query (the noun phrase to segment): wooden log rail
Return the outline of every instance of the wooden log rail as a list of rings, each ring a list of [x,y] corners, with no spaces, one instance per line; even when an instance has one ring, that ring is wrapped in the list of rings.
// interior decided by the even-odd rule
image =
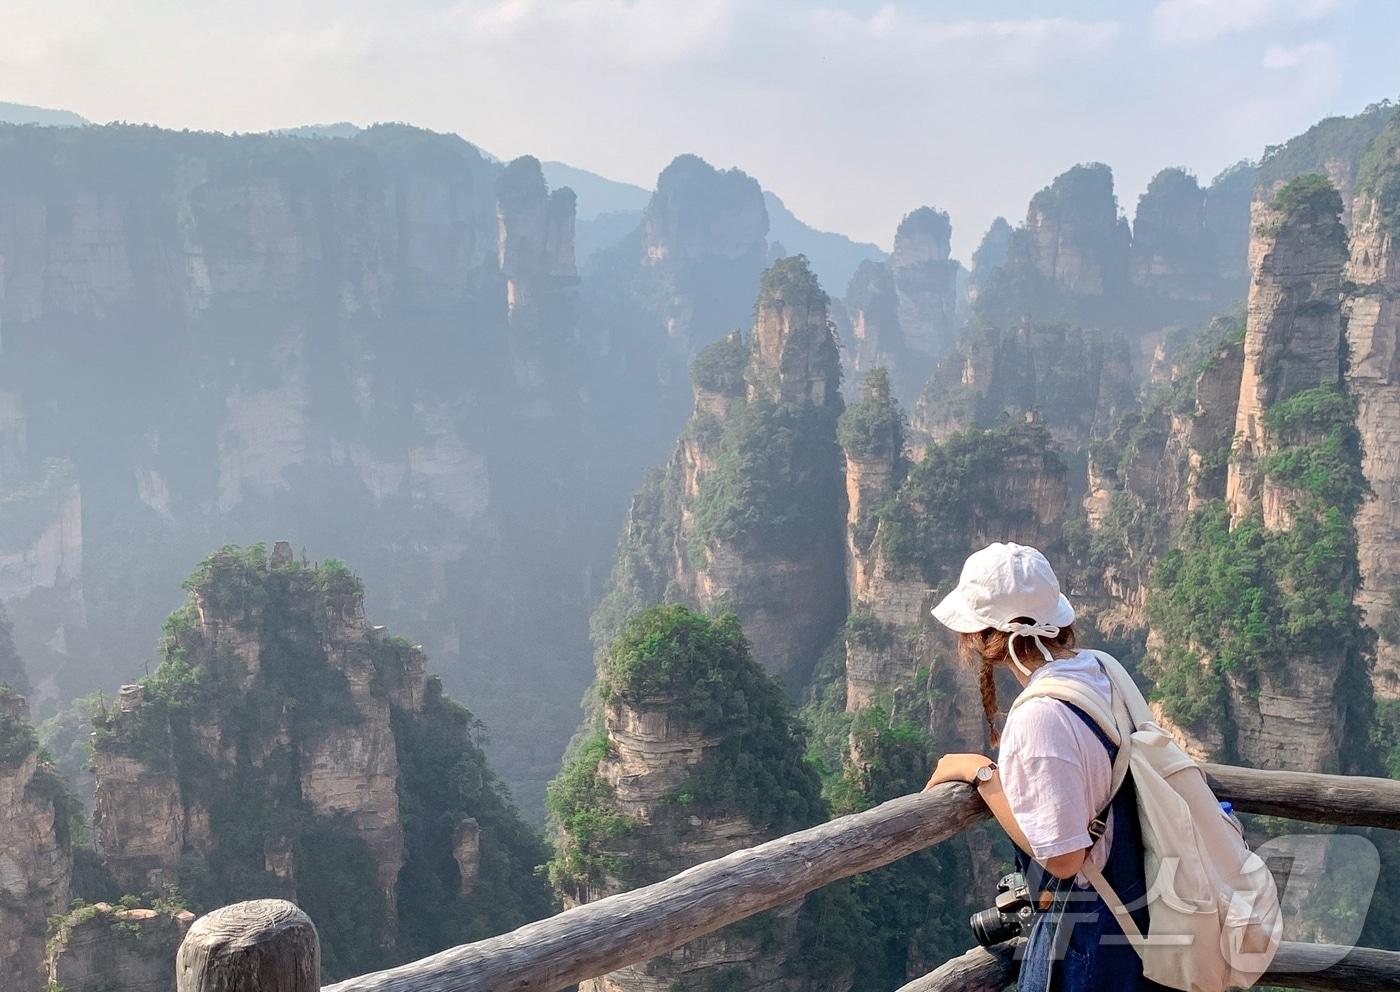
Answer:
[[[1314,992],[1378,992],[1400,988],[1400,952],[1285,941],[1281,944],[1271,967],[1260,980],[1260,985],[1310,990]],[[946,962],[933,971],[902,987],[897,992],[999,992],[1015,982],[1019,971],[1018,948],[1024,941],[1016,940],[990,948],[975,948]]]
[[[497,937],[446,950],[428,958],[329,986],[323,992],[554,992],[628,965],[645,961],[744,918],[791,901],[841,878],[872,870],[943,841],[989,817],[972,787],[949,783],[929,792],[907,796],[696,866],[660,882],[580,906]],[[187,945],[200,934],[238,934],[228,949],[223,944],[214,952],[181,949],[177,991],[316,992],[319,982],[305,979],[308,957],[319,954],[313,936],[309,946],[303,928],[288,926],[296,907],[258,902],[226,907],[197,922],[186,939]],[[1217,794],[1240,810],[1331,824],[1365,825],[1400,829],[1400,781],[1206,765],[1206,771]],[[1400,953],[1359,949],[1346,956],[1341,972],[1301,970],[1321,952],[1290,944],[1264,980],[1273,985],[1317,990],[1400,988]],[[255,962],[261,975],[242,979],[235,973],[244,959]],[[202,961],[223,969],[215,983],[199,971]],[[256,917],[245,919],[243,907],[256,907]],[[280,953],[294,960],[269,963]],[[1006,952],[982,956],[1000,961]],[[199,926],[214,917],[216,925]]]

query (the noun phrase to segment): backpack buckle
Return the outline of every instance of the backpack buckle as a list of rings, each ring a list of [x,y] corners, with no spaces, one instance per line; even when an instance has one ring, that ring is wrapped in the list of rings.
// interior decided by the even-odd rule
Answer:
[[[1100,839],[1106,831],[1107,825],[1106,818],[1098,817],[1090,821],[1088,827],[1088,831],[1092,839],[1096,841]]]

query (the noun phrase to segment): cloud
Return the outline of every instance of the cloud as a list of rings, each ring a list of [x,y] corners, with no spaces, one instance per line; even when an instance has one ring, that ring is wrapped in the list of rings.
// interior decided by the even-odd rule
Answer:
[[[1342,0],[1160,0],[1152,11],[1152,26],[1155,39],[1168,44],[1199,44],[1211,42],[1230,34],[1283,23],[1314,21],[1327,17],[1342,5]]]
[[[1121,34],[1121,26],[1113,20],[1082,21],[1064,17],[980,20],[976,19],[939,20],[911,14],[891,3],[863,16],[832,8],[813,12],[804,23],[809,39],[831,50],[833,55],[857,58],[864,52],[891,66],[899,58],[927,70],[950,70],[958,66],[973,65],[1032,73],[1052,63],[1067,61],[1101,53],[1111,47]]]
[[[624,64],[657,64],[695,57],[706,58],[728,47],[738,0],[689,0],[681,5],[670,0],[493,0],[485,3],[460,0],[441,14],[428,18],[474,46],[512,44],[566,45],[585,56],[602,57]]]
[[[1332,45],[1321,40],[1308,42],[1295,46],[1272,45],[1266,50],[1262,63],[1264,67],[1271,69],[1290,69],[1322,63],[1336,63],[1336,52]]]
[[[1164,162],[1185,162],[1204,174],[1304,128],[1319,113],[1338,110],[1341,74],[1391,89],[1383,58],[1352,59],[1358,32],[1375,45],[1395,17],[1372,12],[1354,27],[1320,23],[1351,0],[1153,0],[1151,38],[1130,34],[1127,4],[1019,4],[1026,16],[1000,15],[1001,5],[937,4],[912,0],[458,0],[243,0],[238,4],[190,3],[186,0],[6,0],[0,60],[3,99],[72,109],[94,120],[130,119],[171,126],[250,131],[316,121],[399,120],[461,134],[503,158],[529,152],[647,185],[677,152],[696,152],[720,166],[737,165],[780,194],[795,213],[823,227],[886,243],[901,215],[926,202],[952,211],[957,250],[965,256],[995,214],[1019,215],[1031,193],[1076,160],[1112,163],[1126,204]],[[1231,36],[1242,42],[1202,52],[1176,47]]]
[[[1288,78],[1299,99],[1325,97],[1335,93],[1341,84],[1343,76],[1340,57],[1333,45],[1322,40],[1312,40],[1294,46],[1274,45],[1267,49],[1262,60],[1262,66]]]

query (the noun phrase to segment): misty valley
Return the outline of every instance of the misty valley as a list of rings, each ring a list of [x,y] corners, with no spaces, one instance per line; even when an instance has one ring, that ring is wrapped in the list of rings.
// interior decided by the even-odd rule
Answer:
[[[1,114],[0,201],[0,988],[17,992],[165,992],[195,917],[243,899],[290,899],[315,922],[327,984],[412,961],[675,876],[683,870],[921,790],[940,755],[988,748],[979,688],[930,608],[956,585],[965,557],[992,541],[1016,541],[1045,551],[1078,612],[1078,638],[1120,658],[1190,757],[1244,768],[1400,778],[1400,113],[1389,100],[1319,123],[1204,182],[1183,168],[1163,167],[1135,203],[1120,202],[1111,166],[1091,161],[1046,177],[1022,215],[997,219],[963,261],[935,189],[891,233],[892,251],[810,226],[746,171],[679,154],[647,190],[559,162],[495,158],[464,138],[397,123],[231,134]],[[591,992],[892,992],[973,946],[967,917],[988,906],[1013,850],[994,824],[984,825],[581,984]],[[1400,833],[1344,826],[1376,847],[1381,871],[1375,899],[1338,864],[1288,893],[1286,939],[1400,950]],[[1278,816],[1244,816],[1252,844],[1302,829]]]

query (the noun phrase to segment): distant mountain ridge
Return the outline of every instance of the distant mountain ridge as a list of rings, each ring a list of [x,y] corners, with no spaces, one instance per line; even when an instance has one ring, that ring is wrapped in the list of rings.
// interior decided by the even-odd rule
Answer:
[[[0,101],[0,123],[23,125],[60,126],[86,126],[93,122],[73,112]]]
[[[579,196],[578,221],[588,221],[608,213],[633,212],[640,216],[651,197],[651,190],[629,183],[618,181],[559,161],[547,161],[540,164],[547,183],[552,189],[568,185]]]
[[[618,232],[627,233],[641,222],[652,192],[634,184],[621,182],[560,162],[543,162],[542,167],[547,183],[553,188],[569,186],[579,195],[579,255],[582,260],[595,250],[616,242]],[[886,259],[889,255],[877,245],[857,242],[839,233],[819,230],[805,223],[792,213],[777,194],[765,189],[763,195],[769,219],[769,242],[782,247],[773,256],[804,254],[823,285],[836,292],[842,291],[862,261]]]

